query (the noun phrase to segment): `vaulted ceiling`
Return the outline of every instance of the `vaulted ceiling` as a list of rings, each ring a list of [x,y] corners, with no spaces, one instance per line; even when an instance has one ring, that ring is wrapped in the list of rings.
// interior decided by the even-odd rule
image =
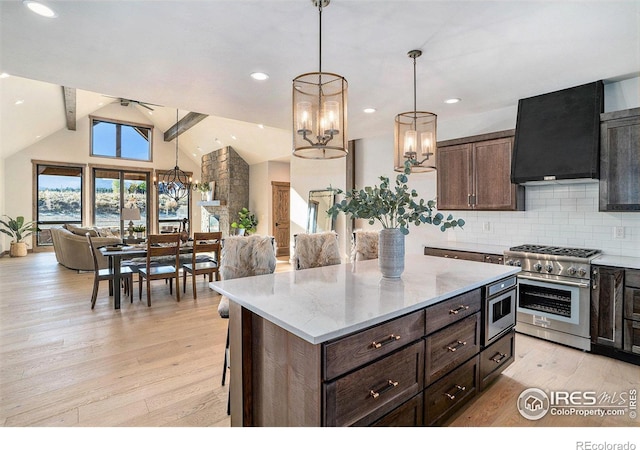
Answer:
[[[223,145],[233,145],[250,163],[287,158],[290,151],[291,80],[301,73],[318,71],[318,11],[309,0],[49,1],[59,16],[51,20],[34,15],[18,0],[0,0],[0,71],[13,75],[0,81],[2,158],[22,149],[38,135],[45,136],[67,125],[61,87],[76,88],[77,116],[87,115],[99,107],[97,103],[125,98],[156,104],[152,121],[164,131],[175,122],[175,108],[209,115],[179,138],[181,148],[199,160],[197,151],[210,151]],[[601,79],[611,81],[637,76],[640,71],[640,1],[482,1],[332,0],[322,13],[322,70],[342,74],[349,82],[349,139],[392,134],[394,115],[413,109],[413,67],[407,51],[420,48],[424,53],[417,61],[418,110],[435,111],[446,135],[446,123],[517,105],[519,99]],[[249,75],[259,70],[270,75],[267,81],[254,81]],[[460,97],[462,102],[448,106],[445,98]],[[364,114],[365,107],[377,108],[375,114]],[[14,103],[19,98],[25,101],[19,108]]]

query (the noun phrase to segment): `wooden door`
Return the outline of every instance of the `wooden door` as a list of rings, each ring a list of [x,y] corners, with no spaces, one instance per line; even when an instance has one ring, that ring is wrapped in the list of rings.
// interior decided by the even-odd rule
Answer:
[[[290,252],[290,182],[274,182],[272,184],[272,228],[277,247],[276,252],[276,256],[289,256]]]
[[[471,158],[472,148],[471,143],[438,148],[437,197],[437,208],[441,210],[466,210],[471,209],[470,200],[472,193],[472,188],[471,184],[472,176],[472,172]]]
[[[512,148],[513,140],[511,137],[481,142],[474,144],[474,180],[475,208],[485,210],[510,210],[515,209],[516,197],[516,186],[510,182]]]

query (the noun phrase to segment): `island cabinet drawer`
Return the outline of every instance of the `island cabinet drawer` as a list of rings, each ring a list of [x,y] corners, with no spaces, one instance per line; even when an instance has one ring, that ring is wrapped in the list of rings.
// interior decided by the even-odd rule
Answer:
[[[425,386],[429,385],[445,374],[451,371],[461,363],[479,352],[480,346],[480,312],[461,320],[438,332],[431,335],[426,338],[425,360]]]
[[[629,287],[628,284],[625,288],[624,299],[624,318],[633,320],[640,321],[640,288]]]
[[[461,319],[471,315],[480,310],[481,306],[481,289],[476,289],[436,304],[426,309],[426,335],[430,334]]]
[[[482,391],[508,366],[514,361],[515,341],[515,332],[513,329],[490,346],[483,350],[480,354],[480,382],[479,389]]]
[[[640,270],[629,269],[625,269],[625,284],[627,287],[631,287],[640,288]]]
[[[372,424],[371,426],[380,427],[418,427],[423,426],[423,414],[424,410],[423,401],[423,394],[421,393],[398,407],[382,418]]]
[[[325,415],[325,426],[368,426],[423,390],[424,368],[424,341],[420,340],[413,344],[397,351],[356,371],[335,380],[324,385]]]
[[[424,399],[424,409],[425,425],[429,426],[436,425],[442,425],[444,421],[465,404],[477,393],[477,385],[479,365],[479,360],[477,355],[437,382],[425,390]]]
[[[359,332],[324,345],[324,380],[330,380],[345,373],[390,353],[397,349],[423,337],[425,324],[423,309],[378,325],[363,331]]]

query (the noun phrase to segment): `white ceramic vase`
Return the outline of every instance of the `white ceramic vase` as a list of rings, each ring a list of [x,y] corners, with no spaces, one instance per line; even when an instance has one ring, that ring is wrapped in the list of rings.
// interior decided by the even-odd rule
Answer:
[[[405,237],[402,233],[399,228],[384,228],[379,232],[378,255],[378,266],[384,278],[399,278],[404,271],[405,249]]]

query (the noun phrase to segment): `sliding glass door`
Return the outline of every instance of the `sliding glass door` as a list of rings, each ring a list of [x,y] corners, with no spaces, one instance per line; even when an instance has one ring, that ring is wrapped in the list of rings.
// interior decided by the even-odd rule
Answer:
[[[128,234],[129,220],[125,222],[122,218],[122,208],[137,208],[140,214],[140,219],[132,221],[135,228],[144,227],[148,229],[149,221],[148,214],[150,201],[148,188],[149,174],[145,172],[128,171],[122,170],[93,168],[94,199],[93,220],[96,227],[115,231],[124,237]]]

